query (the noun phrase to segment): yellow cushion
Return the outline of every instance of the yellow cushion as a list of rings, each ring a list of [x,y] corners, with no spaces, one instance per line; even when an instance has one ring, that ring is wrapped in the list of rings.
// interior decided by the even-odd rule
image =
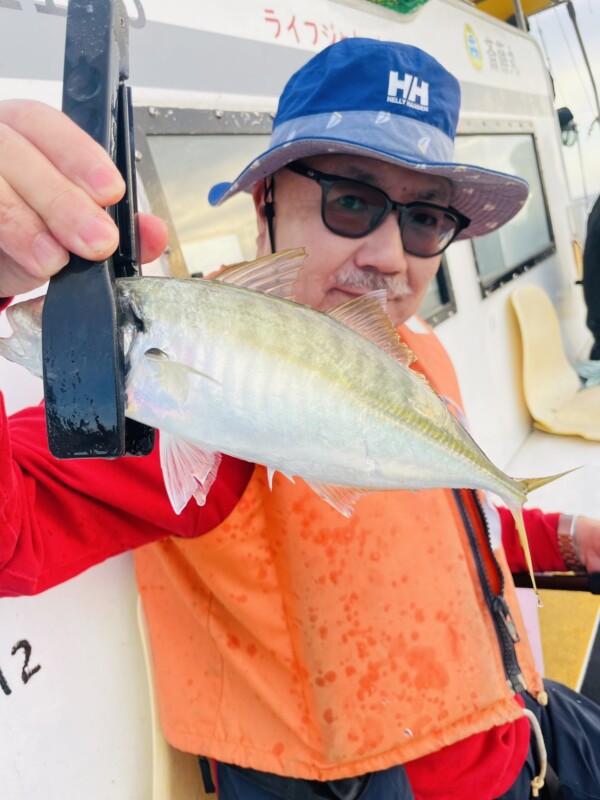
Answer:
[[[588,650],[595,635],[600,606],[600,597],[583,592],[573,591],[541,590],[543,606],[539,611],[539,620],[546,677],[562,682],[574,689],[578,689],[581,682],[586,665]]]
[[[538,286],[528,284],[519,287],[512,293],[511,300],[517,316],[521,333],[523,357],[523,385],[526,403],[536,426],[549,432],[565,435],[577,435],[600,442],[600,385],[582,389],[577,373],[565,355],[556,312],[546,292]]]
[[[583,247],[580,241],[576,239],[572,241],[572,246],[575,264],[576,268],[577,280],[580,281],[583,276]]]

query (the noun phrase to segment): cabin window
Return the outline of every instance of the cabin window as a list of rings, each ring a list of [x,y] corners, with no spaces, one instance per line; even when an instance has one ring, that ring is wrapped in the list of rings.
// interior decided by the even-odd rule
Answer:
[[[555,247],[534,139],[531,134],[501,134],[458,135],[456,143],[456,161],[464,163],[470,163],[522,177],[529,183],[530,189],[529,197],[521,210],[512,220],[497,231],[471,240],[483,296],[487,295],[524,271],[542,261],[555,251]]]
[[[424,296],[418,313],[423,318],[432,326],[434,326],[451,316],[456,312],[456,305],[453,291],[445,256],[443,256],[435,280],[431,282]]]
[[[234,179],[243,167],[268,147],[272,118],[267,114],[136,108],[135,112],[138,167],[152,210],[166,221],[170,230],[169,268],[172,275],[180,277],[207,275],[224,264],[231,264],[255,258],[257,231],[252,199],[248,193],[241,193],[217,208],[210,206],[207,199],[210,188],[217,183]]]

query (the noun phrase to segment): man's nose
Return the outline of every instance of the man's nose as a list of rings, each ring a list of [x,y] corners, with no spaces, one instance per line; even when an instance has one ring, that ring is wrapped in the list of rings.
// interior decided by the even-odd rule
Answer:
[[[361,240],[362,245],[357,254],[356,259],[357,266],[374,267],[384,273],[405,273],[408,268],[405,251],[403,246],[398,213],[393,210],[377,228]]]

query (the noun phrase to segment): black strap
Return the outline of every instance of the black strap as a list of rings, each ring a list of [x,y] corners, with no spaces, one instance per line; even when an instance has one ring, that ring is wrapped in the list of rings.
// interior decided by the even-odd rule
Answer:
[[[564,800],[564,795],[562,791],[559,779],[552,767],[548,763],[545,779],[545,783],[540,795],[541,800]]]
[[[206,794],[216,794],[216,790],[211,771],[210,764],[207,758],[202,756],[198,756],[199,765],[201,771],[204,788]]]
[[[275,245],[274,224],[273,220],[275,215],[274,196],[274,176],[264,179],[264,212],[267,223],[272,253],[275,253]]]

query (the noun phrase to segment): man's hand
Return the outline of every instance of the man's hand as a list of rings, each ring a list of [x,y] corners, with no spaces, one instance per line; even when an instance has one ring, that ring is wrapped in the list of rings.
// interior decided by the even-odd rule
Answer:
[[[117,228],[104,209],[121,199],[125,189],[122,177],[106,152],[63,113],[36,101],[15,100],[0,102],[0,298],[20,294],[41,286],[67,263],[69,251],[89,260],[102,261],[115,251],[118,240]],[[160,219],[151,215],[139,214],[142,262],[150,261],[160,256],[167,244],[167,228]]]
[[[578,516],[576,521],[575,536],[575,542],[579,557],[585,566],[588,573],[595,572],[600,572],[600,521],[589,517],[582,516]]]

